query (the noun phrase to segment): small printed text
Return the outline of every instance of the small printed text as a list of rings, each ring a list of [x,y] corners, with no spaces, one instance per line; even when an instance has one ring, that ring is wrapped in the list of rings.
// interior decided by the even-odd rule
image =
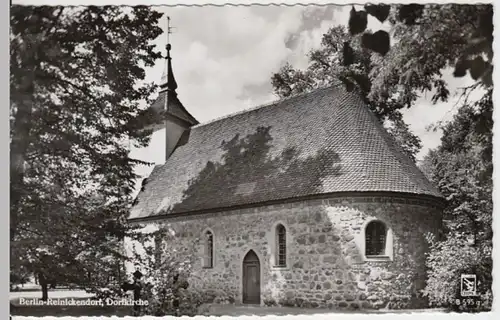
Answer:
[[[19,304],[25,306],[83,306],[81,307],[90,306],[135,306],[135,305],[142,306],[147,306],[149,302],[146,300],[120,299],[113,299],[109,298],[103,299],[82,299],[66,298],[50,299],[50,298],[45,301],[37,298],[19,298]]]

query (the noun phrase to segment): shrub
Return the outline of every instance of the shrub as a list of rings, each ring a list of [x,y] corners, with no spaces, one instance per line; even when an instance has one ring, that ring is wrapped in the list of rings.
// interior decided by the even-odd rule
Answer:
[[[180,254],[168,244],[175,243],[175,233],[167,228],[163,228],[152,233],[142,235],[141,242],[142,248],[145,254],[136,255],[137,266],[143,271],[144,277],[142,284],[141,300],[148,300],[148,305],[140,308],[139,315],[163,316],[170,315],[180,316],[184,315],[191,316],[198,314],[198,309],[204,302],[204,296],[190,286],[188,280],[191,274],[191,268],[195,255],[194,253],[197,242],[193,242],[193,247]]]
[[[197,289],[198,295],[200,295],[201,299],[203,303],[212,304],[210,303],[219,304],[234,304],[236,300],[235,299],[236,293],[229,289],[223,289],[218,286],[220,285],[216,283],[212,283],[199,279],[204,283],[203,288]]]
[[[213,303],[220,304],[234,304],[235,302],[235,301],[234,297],[222,291],[218,291],[219,295],[217,295],[213,301]]]
[[[441,242],[435,242],[431,237],[429,240],[431,244],[431,249],[427,259],[427,265],[429,268],[429,275],[424,293],[432,306],[446,307],[455,311],[486,311],[491,310],[492,300],[492,267],[491,248],[488,246],[473,246],[465,239],[458,237],[450,237],[446,240]],[[461,297],[460,290],[461,274],[475,274],[477,278],[477,297]]]
[[[279,299],[278,304],[279,306],[286,307],[295,307],[296,301],[294,298],[284,298],[286,297]]]
[[[277,306],[278,305],[275,299],[273,298],[265,298],[263,301],[264,305],[269,307],[273,306]]]
[[[492,155],[493,145],[493,100],[491,87],[479,100],[471,102],[466,99],[452,120],[441,127],[443,134],[440,147],[426,155],[426,162],[430,176],[446,200],[443,216],[443,227],[440,242],[429,236],[430,250],[427,260],[429,275],[424,293],[429,299],[430,305],[446,307],[456,311],[485,311],[491,309],[492,299],[492,236],[493,201],[492,197],[493,181],[492,177],[493,167]],[[460,290],[461,274],[475,274],[477,278],[477,297],[461,297]]]
[[[126,293],[120,288],[116,286],[117,287],[112,286],[114,287],[106,288],[98,288],[100,289],[93,288],[89,290],[86,290],[87,292],[95,294],[95,298],[105,300],[109,298],[114,299],[124,297],[129,295]]]

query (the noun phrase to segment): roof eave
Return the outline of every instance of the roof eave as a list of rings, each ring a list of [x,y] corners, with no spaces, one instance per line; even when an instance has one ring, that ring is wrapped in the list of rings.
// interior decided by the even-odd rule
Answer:
[[[433,203],[442,210],[446,204],[446,200],[442,197],[430,194],[424,194],[408,193],[389,191],[343,191],[341,192],[336,192],[313,195],[309,195],[298,197],[257,202],[225,207],[218,207],[207,209],[196,210],[181,212],[158,214],[126,219],[131,223],[138,223],[159,220],[169,219],[181,217],[185,217],[202,214],[207,214],[217,212],[235,210],[247,208],[251,208],[269,205],[296,202],[307,200],[324,200],[332,198],[353,197],[359,197],[363,198],[368,197],[382,197],[405,198],[409,200],[416,199],[427,200]]]

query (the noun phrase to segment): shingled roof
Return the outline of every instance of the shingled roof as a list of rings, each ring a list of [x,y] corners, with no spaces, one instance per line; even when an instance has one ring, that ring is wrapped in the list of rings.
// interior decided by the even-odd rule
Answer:
[[[176,95],[171,95],[169,103],[167,105],[167,112],[173,115],[182,120],[183,120],[192,125],[195,125],[199,123],[185,108]],[[158,95],[154,102],[150,108],[159,114],[164,110],[165,100],[167,98],[168,90],[162,90]],[[160,125],[160,126],[164,127],[163,120]]]
[[[182,143],[173,153],[166,163],[155,167],[137,198],[135,206],[131,210],[130,219],[208,210],[263,203],[268,201],[342,192],[396,192],[441,198],[439,193],[416,166],[403,152],[355,92],[350,93],[340,86],[332,86],[289,98],[267,105],[193,127],[185,133]]]
[[[166,47],[167,53],[166,59],[167,65],[166,73],[162,77],[163,84],[159,86],[161,89],[158,96],[148,110],[144,112],[146,120],[143,120],[147,123],[151,121],[146,117],[153,117],[152,121],[145,127],[154,131],[161,129],[165,127],[165,118],[163,118],[159,115],[169,116],[167,115],[173,116],[191,125],[198,125],[199,123],[185,108],[178,98],[176,93],[177,85],[174,75],[171,61],[172,59],[170,55],[171,45],[167,43]]]

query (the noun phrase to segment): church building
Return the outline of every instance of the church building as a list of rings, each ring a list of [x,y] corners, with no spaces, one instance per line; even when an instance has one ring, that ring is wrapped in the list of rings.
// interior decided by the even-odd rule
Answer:
[[[129,216],[129,221],[142,225],[167,225],[175,231],[176,242],[163,244],[193,258],[191,286],[203,290],[222,290],[238,303],[269,305],[274,304],[330,308],[344,310],[389,307],[415,308],[420,306],[419,291],[424,287],[426,278],[425,255],[427,249],[426,234],[437,234],[441,225],[442,196],[388,133],[355,91],[349,92],[339,83],[201,124],[190,114],[177,95],[170,54],[171,46],[167,45],[167,78],[151,108],[162,114],[160,129],[166,128],[165,163],[155,167],[144,183]]]

